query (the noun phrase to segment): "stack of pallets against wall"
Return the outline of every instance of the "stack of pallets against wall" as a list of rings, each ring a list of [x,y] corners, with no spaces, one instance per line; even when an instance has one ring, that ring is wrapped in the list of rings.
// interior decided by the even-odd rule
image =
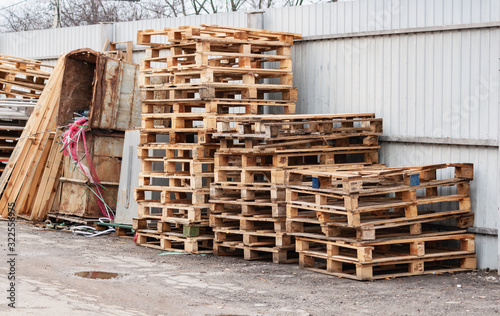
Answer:
[[[296,238],[296,248],[299,253],[299,263],[301,267],[329,274],[361,280],[365,280],[412,275],[473,270],[476,265],[474,235],[460,229],[474,225],[470,201],[470,183],[473,179],[473,164],[441,164],[414,167],[394,168],[379,167],[348,171],[320,170],[291,170],[287,175],[287,231]],[[449,225],[446,230],[436,222]]]
[[[286,232],[285,171],[317,166],[347,170],[360,168],[378,163],[378,137],[382,132],[382,120],[370,114],[313,115],[251,115],[218,117],[216,137],[220,139],[221,147],[215,155],[215,181],[211,189],[211,207],[210,224],[215,231],[214,253],[218,255],[242,255],[248,260],[267,258],[271,257],[274,263],[284,263],[296,261],[294,238]]]
[[[296,90],[292,85],[291,47],[294,38],[300,38],[296,34],[206,25],[198,27],[169,28],[162,30],[138,31],[138,44],[147,45],[146,57],[141,63],[141,86],[147,96],[143,104],[141,142],[139,153],[142,166],[139,187],[134,191],[139,205],[139,217],[135,222],[138,244],[166,250],[185,251],[195,253],[212,252],[213,233],[209,225],[209,203],[210,187],[214,177],[214,155],[220,144],[211,136],[216,130],[216,118],[230,113],[259,114],[270,110],[288,114],[295,113]],[[267,100],[269,94],[273,94],[276,100]]]

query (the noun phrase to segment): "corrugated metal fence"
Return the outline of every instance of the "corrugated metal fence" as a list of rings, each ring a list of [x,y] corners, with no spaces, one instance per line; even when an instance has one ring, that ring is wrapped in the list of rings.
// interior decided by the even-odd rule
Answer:
[[[384,119],[384,133],[381,160],[390,166],[451,162],[471,162],[475,164],[475,180],[472,187],[472,202],[476,217],[474,231],[478,233],[476,243],[480,268],[497,268],[499,264],[500,244],[498,240],[500,186],[498,185],[499,159],[500,43],[500,0],[361,0],[356,1],[271,9],[251,14],[248,18],[253,23],[262,21],[264,29],[302,33],[305,39],[296,43],[293,50],[294,64],[294,83],[299,89],[298,112],[303,113],[373,112]],[[115,41],[135,40],[137,30],[183,25],[216,24],[242,27],[247,26],[247,15],[243,12],[107,24],[51,30],[0,34],[0,54],[40,58],[50,62],[63,52],[84,47],[100,50],[106,38]],[[134,59],[137,63],[143,55],[142,47],[135,47]]]

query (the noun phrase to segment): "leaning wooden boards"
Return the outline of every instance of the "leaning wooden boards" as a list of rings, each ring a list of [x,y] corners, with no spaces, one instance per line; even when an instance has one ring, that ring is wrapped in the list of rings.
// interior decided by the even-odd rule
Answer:
[[[12,154],[8,164],[0,179],[0,190],[2,194],[0,201],[0,208],[2,210],[2,217],[7,217],[7,205],[10,203],[16,203],[16,208],[24,208],[26,203],[33,194],[32,185],[36,186],[45,162],[41,161],[40,157],[43,157],[43,153],[49,154],[52,142],[49,143],[50,135],[49,131],[56,127],[56,114],[59,103],[65,59],[63,54],[60,58],[35,108],[33,113],[27,123],[25,129]]]

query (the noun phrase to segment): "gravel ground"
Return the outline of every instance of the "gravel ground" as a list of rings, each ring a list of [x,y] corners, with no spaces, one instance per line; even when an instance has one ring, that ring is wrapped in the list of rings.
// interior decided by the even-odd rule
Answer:
[[[418,276],[368,282],[360,282],[316,273],[301,269],[296,264],[280,265],[258,261],[246,261],[240,258],[176,254],[158,255],[159,251],[134,245],[132,240],[110,236],[94,238],[86,238],[62,232],[41,231],[26,223],[17,223],[16,227],[15,310],[8,307],[9,284],[8,273],[7,222],[0,222],[0,240],[2,260],[0,266],[3,298],[0,298],[0,313],[9,313],[22,315],[97,315],[493,315],[500,314],[500,278],[496,271],[478,271],[467,273]],[[82,271],[101,271],[121,273],[118,278],[103,280],[86,279],[73,275]]]

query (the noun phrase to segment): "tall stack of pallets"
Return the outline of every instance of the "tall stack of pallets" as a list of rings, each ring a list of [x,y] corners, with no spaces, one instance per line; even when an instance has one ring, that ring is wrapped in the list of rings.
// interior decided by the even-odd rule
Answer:
[[[141,86],[147,96],[143,104],[141,140],[139,151],[142,166],[139,185],[134,191],[139,207],[139,217],[135,222],[138,244],[168,250],[198,253],[212,251],[213,234],[209,226],[209,190],[214,177],[214,155],[220,144],[211,136],[216,130],[217,117],[231,113],[260,114],[271,108],[275,111],[290,114],[295,113],[296,90],[292,85],[291,47],[294,38],[300,38],[296,34],[206,25],[194,27],[167,28],[163,30],[138,31],[138,44],[147,45],[146,57],[141,63]],[[275,100],[267,99],[271,93]]]
[[[441,164],[413,167],[391,168],[381,167],[347,171],[324,170],[290,170],[287,176],[287,231],[295,237],[300,266],[320,272],[361,280],[365,280],[412,275],[473,270],[476,265],[474,236],[461,229],[473,225],[473,216],[470,203],[470,182],[473,178],[473,164]],[[443,221],[448,225],[446,231],[442,225]]]
[[[211,190],[211,208],[210,223],[215,232],[214,253],[218,255],[243,255],[245,259],[251,260],[271,257],[274,263],[284,263],[296,261],[295,247],[293,237],[286,232],[285,171],[316,166],[320,166],[348,170],[378,163],[378,137],[382,132],[382,120],[370,114],[313,115],[250,115],[218,118],[216,138],[220,138],[221,146],[215,156],[215,180]]]

